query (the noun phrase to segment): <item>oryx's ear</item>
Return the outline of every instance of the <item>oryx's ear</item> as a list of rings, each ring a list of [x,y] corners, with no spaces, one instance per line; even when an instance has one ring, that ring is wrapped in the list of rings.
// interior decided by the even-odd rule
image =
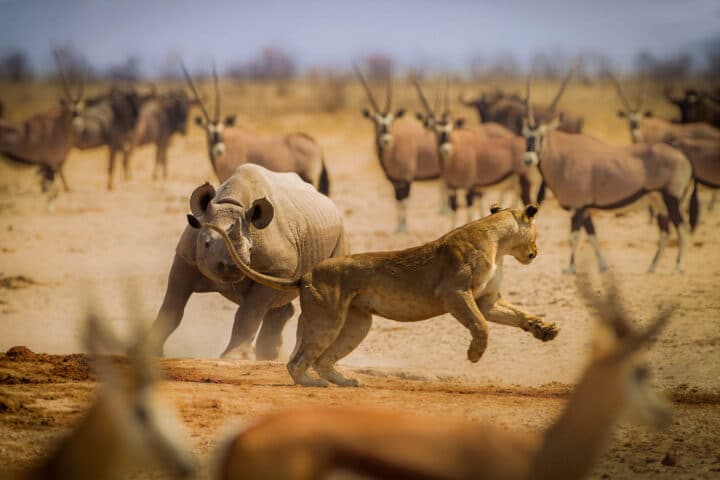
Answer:
[[[647,117],[651,117],[653,116],[653,112],[652,110],[648,110],[644,112],[644,116]]]
[[[227,115],[223,123],[224,123],[225,126],[230,127],[234,126],[235,124],[236,119],[236,115],[232,114],[231,115]]]
[[[416,112],[415,115],[416,119],[422,122],[424,122],[425,118],[423,114],[419,112]]]
[[[68,104],[67,103],[66,99],[62,98],[60,98],[59,101],[59,105],[63,107],[64,107]]]
[[[205,123],[204,119],[200,116],[195,116],[194,121],[197,126],[199,126],[204,127]]]
[[[401,108],[395,112],[395,118],[401,118],[406,113],[405,109]]]
[[[534,220],[534,218],[538,211],[538,206],[535,204],[530,204],[525,207],[524,214],[524,218],[528,223],[532,223]]]
[[[492,206],[491,204],[490,210],[491,214],[494,214],[499,212],[500,210],[501,212],[501,207],[497,204],[493,204]]]
[[[466,120],[465,118],[459,118],[454,120],[454,128],[460,129],[464,127]]]
[[[364,108],[363,107],[362,112],[363,117],[367,118],[371,118],[371,114],[369,110],[370,109]]]
[[[196,188],[191,195],[190,200],[190,207],[194,216],[201,216],[206,212],[211,201],[214,197],[216,193],[215,189],[210,183],[206,182],[206,183]]]
[[[264,197],[254,201],[251,207],[246,211],[246,219],[258,229],[263,229],[267,227],[274,217],[274,206]]]
[[[625,118],[626,116],[626,112],[620,109],[617,112],[617,116],[621,118]]]

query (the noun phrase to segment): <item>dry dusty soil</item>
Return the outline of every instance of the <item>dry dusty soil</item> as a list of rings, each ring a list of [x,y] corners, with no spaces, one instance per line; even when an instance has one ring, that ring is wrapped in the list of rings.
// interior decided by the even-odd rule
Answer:
[[[377,318],[369,337],[341,365],[366,384],[358,389],[293,387],[283,364],[294,344],[295,318],[286,328],[281,362],[216,359],[228,340],[234,312],[233,305],[215,293],[191,297],[183,322],[166,344],[164,395],[177,407],[200,457],[208,459],[227,425],[237,424],[271,410],[297,405],[366,405],[409,410],[424,414],[488,420],[512,429],[539,430],[549,425],[562,409],[586,361],[592,340],[593,322],[577,297],[573,278],[562,273],[568,257],[569,216],[551,198],[538,216],[539,258],[527,267],[508,258],[503,288],[506,299],[557,323],[562,331],[554,341],[543,344],[522,331],[491,324],[489,349],[477,365],[466,361],[469,333],[449,316],[407,325]],[[185,225],[188,195],[196,185],[213,178],[201,134],[192,126],[189,137],[176,139],[170,153],[170,179],[151,183],[152,151],[144,148],[134,156],[134,178],[105,191],[105,151],[72,153],[65,172],[74,191],[60,196],[49,214],[31,171],[0,164],[0,352],[19,344],[42,354],[0,355],[0,468],[22,468],[43,455],[51,444],[80,419],[96,388],[81,343],[83,314],[89,301],[100,305],[118,332],[127,331],[125,286],[140,284],[149,323],[160,306],[175,245]],[[646,210],[617,215],[600,213],[595,217],[599,238],[637,324],[647,324],[661,304],[676,303],[679,307],[669,326],[648,351],[656,385],[674,401],[675,418],[670,430],[658,434],[623,422],[593,473],[593,478],[720,478],[720,237],[720,211],[703,212],[700,226],[689,243],[685,274],[672,274],[676,243],[672,243],[656,274],[644,273],[654,251],[658,229],[648,224]],[[369,127],[356,114],[318,119],[304,128],[325,146],[332,183],[332,195],[344,216],[353,251],[396,249],[428,241],[448,230],[450,221],[437,213],[437,183],[414,184],[409,207],[409,233],[396,236],[392,189],[373,158]],[[580,247],[581,269],[596,270],[589,244]],[[305,118],[289,116],[275,127],[289,131],[303,125]],[[672,467],[661,462],[667,453],[674,461]],[[700,200],[705,204],[710,196],[703,190]]]

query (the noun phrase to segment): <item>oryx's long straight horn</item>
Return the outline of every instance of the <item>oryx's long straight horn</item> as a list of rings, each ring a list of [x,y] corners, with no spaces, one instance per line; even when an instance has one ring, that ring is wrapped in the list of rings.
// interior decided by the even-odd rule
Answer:
[[[526,84],[525,104],[528,121],[531,126],[535,126],[536,123],[532,103],[532,97],[531,99],[532,91],[532,87],[534,79],[534,69],[531,69]]]
[[[608,72],[608,75],[614,85],[622,104],[627,111],[631,111],[633,110],[619,82],[615,76],[612,72]]]
[[[219,81],[215,64],[213,64],[213,71],[212,69],[214,83],[215,99],[215,115],[214,119],[217,123],[220,118],[220,100]]]
[[[648,85],[648,77],[646,72],[643,72],[641,76],[640,82],[640,86],[638,94],[637,102],[636,111],[640,112],[644,106],[647,97]]]
[[[370,102],[373,109],[375,113],[380,113],[380,110],[375,98],[370,88],[360,70],[356,64],[353,64],[353,68],[365,91],[367,97]]]
[[[448,76],[446,75],[444,79],[445,80],[444,85],[444,97],[443,116],[447,117],[450,113],[450,105],[449,94],[450,82]]]
[[[386,100],[384,113],[386,114],[390,112],[392,105],[392,72],[388,68],[386,83]]]
[[[59,51],[56,48],[53,52],[54,57],[59,70],[64,92],[67,100],[75,101],[70,91],[68,81],[62,60],[61,60]]]
[[[569,70],[562,83],[552,102],[550,106],[550,111],[554,114],[557,106],[569,82],[574,74],[576,70],[579,65],[579,59],[574,62],[574,63]]]
[[[192,78],[187,70],[185,65],[183,61],[180,61],[180,65],[183,72],[185,78],[193,93],[194,97],[201,109],[201,110],[206,120],[210,123],[211,119],[205,105],[196,88]]]
[[[415,87],[422,104],[425,109],[427,114],[432,118],[436,117],[435,116],[434,112],[429,103],[423,92],[421,87],[416,77],[413,81]]]

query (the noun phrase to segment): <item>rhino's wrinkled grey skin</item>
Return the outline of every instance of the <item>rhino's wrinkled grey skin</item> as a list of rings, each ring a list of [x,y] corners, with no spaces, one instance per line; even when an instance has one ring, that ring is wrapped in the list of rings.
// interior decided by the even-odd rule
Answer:
[[[294,173],[276,173],[254,164],[244,164],[216,190],[208,183],[196,188],[190,199],[192,213],[202,221],[212,223],[227,231],[244,260],[258,271],[286,278],[298,278],[326,258],[347,254],[340,212],[329,198],[319,193]],[[222,356],[234,350],[248,351],[259,325],[263,322],[256,344],[256,359],[276,359],[281,343],[282,328],[293,313],[291,302],[296,293],[273,290],[242,277],[229,256],[219,235],[209,230],[200,231],[187,227],[178,243],[163,304],[152,329],[152,339],[160,347],[180,323],[187,300],[195,292],[217,292],[238,305],[230,341]]]

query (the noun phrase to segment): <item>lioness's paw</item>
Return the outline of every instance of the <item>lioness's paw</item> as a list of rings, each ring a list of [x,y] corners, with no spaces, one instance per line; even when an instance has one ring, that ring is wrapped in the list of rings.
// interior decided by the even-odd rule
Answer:
[[[556,324],[546,323],[539,320],[535,320],[530,322],[530,330],[534,337],[542,341],[549,341],[555,338],[559,332],[559,328]]]
[[[478,362],[484,353],[486,349],[487,345],[487,341],[479,342],[474,339],[471,343],[467,353],[468,360],[474,363]]]

